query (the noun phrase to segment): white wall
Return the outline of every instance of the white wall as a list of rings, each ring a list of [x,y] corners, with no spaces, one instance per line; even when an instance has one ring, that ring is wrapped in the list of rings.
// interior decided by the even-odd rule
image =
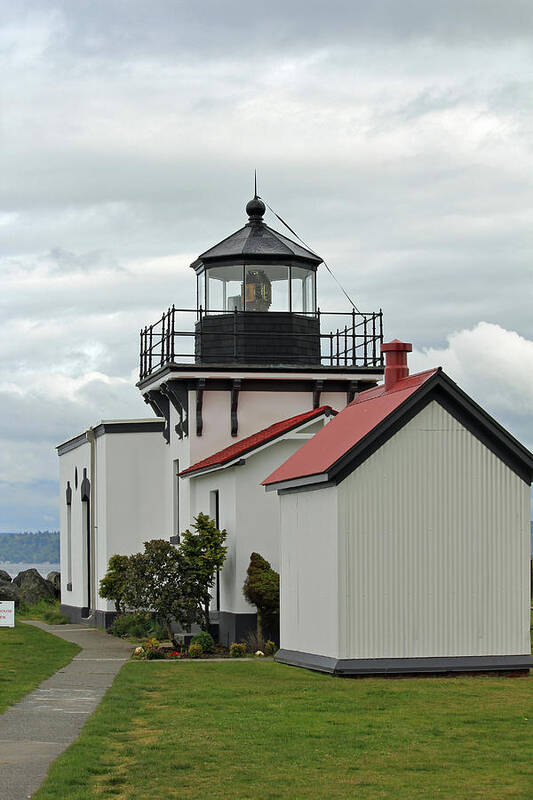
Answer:
[[[99,581],[106,574],[109,558],[116,553],[129,555],[140,550],[147,539],[168,537],[168,510],[169,506],[166,463],[167,447],[160,431],[105,433],[95,439],[95,472],[91,477],[90,444],[86,442],[59,457],[60,487],[60,536],[61,598],[63,604],[80,608],[88,606],[87,553],[83,506],[80,493],[84,467],[90,480],[94,503],[94,560],[93,583],[97,610],[114,610],[114,605],[98,596]],[[71,527],[72,591],[67,590],[68,573],[67,512],[65,493],[67,479],[72,487]],[[74,477],[76,467],[78,472],[78,488]]]
[[[231,395],[230,391],[205,391],[203,397],[203,437],[196,437],[196,392],[189,392],[190,420],[189,428],[191,464],[196,462],[232,444],[269,426],[274,423],[313,409],[313,399],[312,392],[293,391],[264,391],[243,391],[239,393],[238,408],[238,437],[232,437],[230,418]],[[321,405],[331,405],[336,411],[345,407],[347,394],[340,392],[322,394]]]
[[[210,491],[219,490],[219,524],[222,529],[226,528],[228,536],[226,540],[227,556],[220,577],[220,597],[221,603],[220,610],[234,610],[237,563],[238,531],[236,525],[236,483],[239,478],[238,472],[244,468],[235,467],[214,472],[201,476],[182,479],[183,484],[190,490],[191,514],[189,525],[200,512],[212,516],[210,502]],[[216,610],[215,590],[212,591],[213,599],[211,608]]]
[[[529,654],[529,487],[437,403],[433,402],[339,485],[340,658],[365,658]],[[313,506],[327,490],[293,496]]]
[[[338,619],[339,615],[338,598],[337,490],[336,486],[317,491],[286,494],[279,497],[281,517],[280,648],[334,657],[339,657]]]
[[[278,499],[276,493],[266,493],[260,482],[300,447],[303,440],[277,440],[269,446],[246,457],[246,464],[217,470],[200,476],[182,479],[191,483],[191,514],[210,513],[209,498],[210,491],[219,489],[219,503],[220,525],[228,531],[227,545],[228,551],[227,558],[221,573],[221,610],[237,613],[254,613],[255,609],[243,597],[242,590],[252,551],[259,552],[279,573],[280,567],[280,523]]]
[[[160,431],[152,432],[106,433],[97,439],[97,447],[105,450],[105,466],[106,494],[105,517],[98,519],[99,528],[98,539],[100,544],[99,579],[105,574],[109,558],[116,553],[128,555],[142,550],[144,541],[157,538],[168,538],[167,524],[168,490],[165,459],[167,447]],[[113,608],[100,598],[98,608]],[[98,481],[97,492],[100,486]]]
[[[179,482],[180,499],[179,506],[179,520],[175,519],[173,498],[175,489],[174,478],[174,461],[179,460],[180,472],[191,465],[190,447],[191,443],[191,427],[193,437],[195,432],[195,420],[194,415],[189,415],[189,436],[180,440],[174,428],[179,423],[179,416],[174,407],[170,403],[170,443],[164,447],[166,492],[168,498],[166,513],[167,537],[173,536],[183,531],[187,526],[190,516],[190,510],[188,486],[183,481]],[[190,397],[194,395],[193,391],[189,393]]]
[[[87,469],[87,474],[90,475],[90,444],[86,442],[81,445],[59,457],[60,549],[61,599],[63,604],[78,607],[87,606],[87,562],[86,543],[83,537],[83,505],[81,501],[80,489],[83,478],[83,468]],[[68,572],[67,553],[67,507],[65,502],[67,481],[69,481],[72,491],[71,518],[71,553],[72,575],[72,591],[67,591]],[[75,472],[77,468],[78,484],[76,489],[75,482]]]

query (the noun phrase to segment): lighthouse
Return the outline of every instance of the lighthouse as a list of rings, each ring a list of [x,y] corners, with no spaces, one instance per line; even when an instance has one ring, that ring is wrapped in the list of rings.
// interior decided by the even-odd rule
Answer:
[[[175,303],[154,323],[143,328],[140,337],[140,379],[137,386],[156,415],[166,421],[163,435],[167,444],[169,490],[174,498],[169,507],[168,529],[176,536],[189,514],[189,493],[181,487],[178,473],[207,456],[278,421],[326,405],[338,411],[345,407],[359,392],[376,384],[384,373],[380,345],[382,341],[382,312],[321,311],[316,286],[317,272],[324,260],[317,254],[264,223],[265,204],[256,194],[246,205],[247,220],[241,228],[202,253],[191,265],[196,281],[196,309],[184,309]]]
[[[360,313],[353,308],[341,310],[321,309],[316,280],[324,260],[302,243],[265,224],[265,203],[256,194],[247,204],[243,227],[202,252],[191,264],[191,280],[196,282],[196,307],[184,308],[177,297],[161,298],[168,306],[159,319],[141,329],[138,389],[147,404],[148,417],[137,420],[103,420],[57,447],[60,456],[63,610],[73,621],[86,620],[107,626],[115,613],[107,601],[99,597],[98,587],[111,555],[137,553],[148,539],[163,538],[178,545],[182,533],[202,511],[228,532],[228,556],[217,581],[211,608],[213,630],[224,644],[241,639],[255,624],[255,610],[243,599],[242,588],[251,552],[259,552],[279,570],[279,510],[274,495],[264,492],[260,482],[326,424],[362,391],[376,385],[382,376],[382,311]],[[75,477],[83,474],[83,495]]]
[[[316,288],[316,275],[324,262],[315,252],[264,223],[265,205],[256,194],[246,206],[247,222],[237,231],[203,252],[192,264],[198,297],[194,310],[174,305],[141,331],[139,389],[153,414],[142,420],[104,420],[59,445],[61,498],[61,610],[73,620],[108,626],[116,612],[97,590],[112,555],[137,553],[149,539],[166,539],[179,546],[181,534],[201,512],[227,531],[227,558],[215,578],[209,610],[210,631],[223,646],[249,639],[257,624],[256,609],[246,601],[242,590],[252,553],[259,553],[280,575],[280,629],[263,631],[279,644],[278,662],[342,675],[485,672],[526,674],[533,665],[530,650],[529,508],[533,455],[439,368],[411,374],[407,357],[413,345],[396,339],[382,343],[382,312],[321,310]]]

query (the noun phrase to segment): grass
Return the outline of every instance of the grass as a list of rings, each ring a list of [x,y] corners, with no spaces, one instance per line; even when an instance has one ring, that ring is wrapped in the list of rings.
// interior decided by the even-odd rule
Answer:
[[[51,624],[56,624],[60,625],[69,623],[69,619],[60,612],[60,604],[58,600],[52,602],[41,599],[36,604],[29,606],[22,606],[17,613],[19,619],[36,619]]]
[[[62,640],[35,627],[23,624],[17,621],[15,628],[0,628],[0,713],[18,701],[48,677],[68,663],[80,649],[77,645]]]
[[[342,680],[269,662],[235,663],[127,663],[74,744],[54,764],[34,800],[105,798],[135,799],[152,798],[348,798],[498,798],[529,799],[533,796],[533,679],[488,677]]]

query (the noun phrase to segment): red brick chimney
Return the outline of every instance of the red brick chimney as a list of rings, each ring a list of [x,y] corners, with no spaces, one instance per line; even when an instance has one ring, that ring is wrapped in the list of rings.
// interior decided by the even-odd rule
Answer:
[[[384,376],[385,390],[388,391],[393,388],[397,381],[407,377],[409,374],[409,370],[407,362],[407,353],[412,351],[412,344],[399,341],[396,339],[390,342],[381,344],[381,353],[385,355],[385,371]]]

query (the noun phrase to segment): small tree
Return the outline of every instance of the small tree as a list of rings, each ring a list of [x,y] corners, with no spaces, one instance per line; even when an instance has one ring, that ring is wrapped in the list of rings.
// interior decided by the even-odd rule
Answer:
[[[199,611],[199,622],[203,630],[208,631],[209,627],[209,607],[211,599],[210,589],[214,586],[217,571],[221,569],[226,557],[227,549],[224,545],[227,535],[226,530],[219,530],[214,522],[208,515],[201,513],[194,519],[192,527],[193,531],[187,530],[182,534],[181,543],[179,550],[182,561],[182,571],[183,590],[189,599],[189,605],[197,604]]]
[[[279,575],[260,554],[252,552],[247,573],[247,577],[243,586],[243,594],[247,601],[257,607],[257,636],[263,636],[263,625],[273,626],[279,616]]]
[[[198,609],[191,600],[190,594],[186,590],[186,584],[183,580],[183,567],[181,553],[167,541],[158,539],[145,542],[145,552],[136,554],[130,557],[126,576],[124,597],[128,605],[136,609],[154,612],[165,624],[169,638],[172,638],[171,623],[173,618],[187,630],[198,618]]]
[[[129,562],[130,560],[128,556],[116,554],[110,558],[106,575],[101,579],[99,593],[102,598],[114,601],[116,610],[119,615],[125,611],[124,601],[125,583]]]

